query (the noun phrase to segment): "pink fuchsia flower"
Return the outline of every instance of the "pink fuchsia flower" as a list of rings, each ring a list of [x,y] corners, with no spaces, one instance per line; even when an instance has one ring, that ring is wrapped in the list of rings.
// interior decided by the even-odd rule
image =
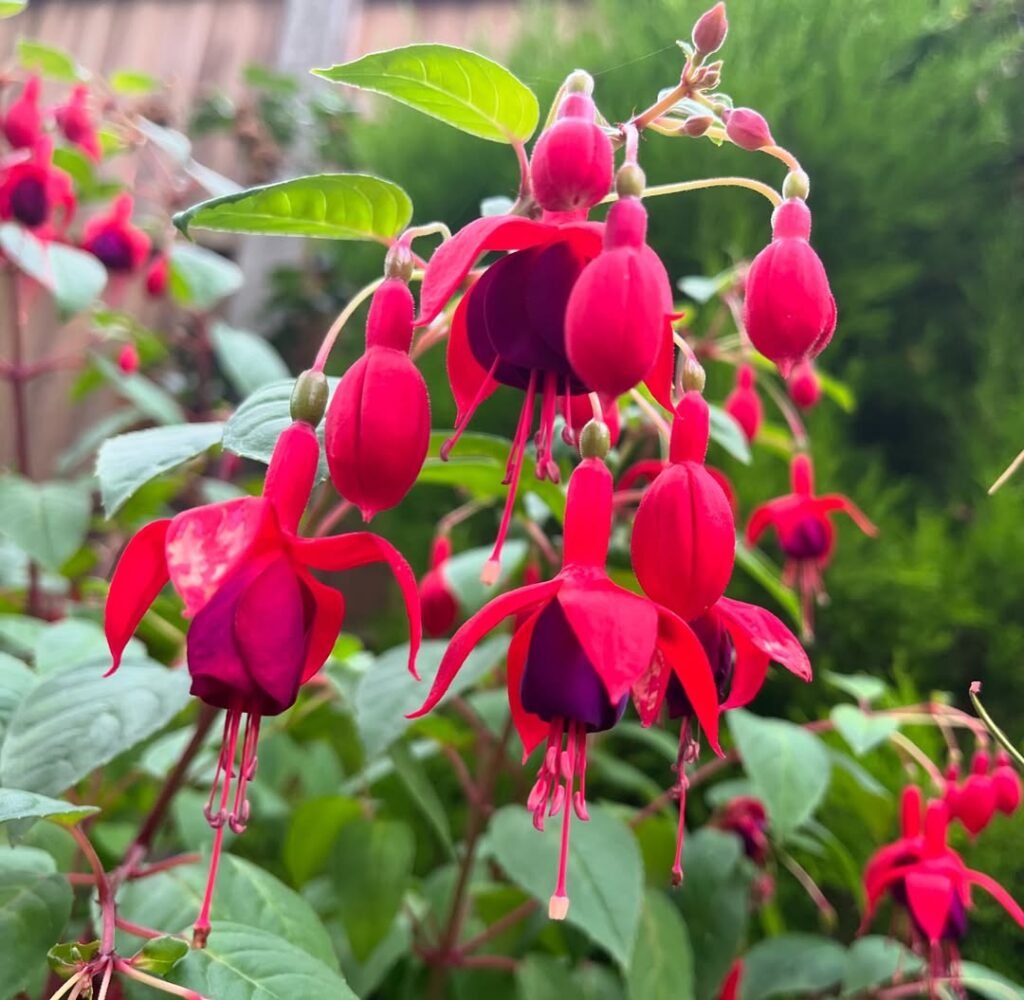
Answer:
[[[769,527],[774,528],[781,549],[786,558],[784,581],[787,585],[799,587],[802,599],[804,622],[808,634],[813,634],[813,602],[826,596],[821,575],[831,557],[835,541],[835,532],[829,516],[836,512],[846,513],[864,533],[872,537],[877,534],[877,528],[850,499],[840,494],[814,495],[813,465],[810,455],[799,453],[791,461],[792,492],[756,508],[748,522],[746,534],[748,544],[753,545]]]
[[[89,220],[83,229],[82,248],[96,256],[109,271],[116,273],[131,273],[142,267],[149,255],[150,239],[142,230],[132,225],[131,220],[134,204],[130,194],[121,194],[113,202],[108,212]]]
[[[949,818],[945,803],[938,800],[928,803],[922,828],[920,791],[903,793],[901,836],[896,842],[881,849],[869,860],[864,873],[866,904],[862,928],[869,924],[880,901],[886,896],[906,911],[910,919],[912,945],[928,960],[930,979],[956,978],[959,961],[958,945],[968,931],[968,913],[972,906],[971,886],[979,886],[995,898],[1011,918],[1024,928],[1024,911],[1001,885],[986,874],[968,868],[958,853],[948,846],[947,837]]]
[[[763,419],[763,406],[755,388],[756,375],[752,365],[743,364],[737,367],[735,386],[724,402],[724,408],[739,424],[747,440],[752,443],[756,438]]]
[[[41,79],[34,75],[27,79],[20,95],[9,107],[3,118],[3,132],[9,144],[16,149],[31,149],[42,136],[43,128],[43,116],[39,104]]]
[[[785,378],[799,362],[818,356],[827,345],[835,331],[837,312],[825,269],[809,242],[811,227],[811,213],[804,201],[794,198],[781,203],[772,216],[773,241],[755,257],[746,276],[743,321],[750,340],[760,353],[776,363]]]
[[[75,212],[76,204],[71,178],[52,163],[53,144],[48,137],[40,137],[34,145],[31,156],[6,165],[0,171],[0,218],[16,220],[43,239],[64,231]]]
[[[993,782],[996,788],[997,808],[1007,816],[1014,814],[1020,806],[1022,794],[1020,777],[1011,762],[1009,755],[1001,749],[996,756],[993,774]]]
[[[359,508],[366,522],[378,512],[397,505],[412,487],[422,467],[429,446],[430,428],[430,406],[426,383],[408,354],[413,334],[414,300],[406,283],[399,277],[388,277],[373,295],[366,330],[366,350],[362,357],[346,371],[331,400],[325,422],[326,453],[332,480],[339,493]]]
[[[431,638],[438,638],[448,634],[458,618],[459,610],[458,601],[445,576],[443,570],[452,553],[451,540],[445,535],[440,535],[434,540],[430,557],[430,567],[419,583],[419,595],[424,633]]]
[[[612,728],[622,714],[631,687],[657,662],[678,678],[713,747],[718,748],[718,713],[715,687],[703,648],[691,629],[670,610],[611,583],[605,568],[612,518],[612,479],[600,458],[584,458],[571,477],[566,508],[563,565],[553,580],[519,588],[494,599],[456,631],[443,658],[427,701],[411,717],[420,717],[438,704],[476,643],[504,619],[517,614],[527,615],[515,627],[507,659],[508,696],[513,720],[523,745],[525,757],[546,740],[546,748],[537,780],[527,802],[537,828],[542,828],[546,817],[563,811],[563,830],[557,885],[548,910],[553,919],[563,919],[568,909],[566,875],[571,811],[586,821],[585,783],[588,733]]]
[[[767,834],[768,818],[764,804],[758,799],[750,796],[739,796],[728,801],[712,818],[709,822],[711,826],[724,831],[732,832],[740,838],[745,855],[758,867],[763,867],[766,863],[769,847]]]
[[[77,85],[72,90],[66,103],[55,108],[54,112],[57,124],[66,139],[83,150],[92,160],[99,162],[102,156],[102,151],[97,130],[89,110],[89,91],[85,85]]]
[[[817,405],[821,398],[822,390],[820,381],[813,364],[809,359],[796,364],[786,381],[790,397],[794,404],[802,410],[810,409]]]
[[[623,472],[616,485],[616,494],[625,494],[641,485],[643,480],[653,481],[670,464],[659,459],[644,459],[636,462]],[[705,465],[706,470],[724,492],[735,518],[738,508],[738,503],[734,488],[725,473],[714,467]]]
[[[147,295],[152,298],[162,298],[167,292],[170,274],[170,260],[166,253],[157,253],[150,262],[145,275],[145,287]]]
[[[169,580],[183,601],[185,618],[191,619],[187,637],[187,662],[194,696],[226,712],[224,740],[206,814],[216,833],[208,887],[196,926],[196,941],[201,947],[209,932],[209,909],[225,823],[237,832],[245,828],[249,813],[246,789],[254,774],[260,719],[282,713],[294,703],[300,686],[318,671],[329,655],[343,623],[343,596],[317,580],[309,570],[339,571],[378,561],[388,562],[401,588],[410,624],[410,667],[413,671],[421,630],[415,579],[409,566],[388,542],[367,532],[312,539],[298,538],[296,531],[314,483],[319,455],[317,436],[310,424],[296,420],[279,437],[267,475],[264,495],[203,506],[145,526],[129,541],[113,573],[105,611],[105,631],[116,671],[127,642],[158,593]],[[242,744],[240,767],[234,766],[240,735]]]

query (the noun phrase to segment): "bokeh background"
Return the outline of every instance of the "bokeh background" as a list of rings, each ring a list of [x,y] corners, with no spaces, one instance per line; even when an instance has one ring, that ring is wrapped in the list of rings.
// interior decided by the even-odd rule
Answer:
[[[879,674],[911,697],[941,690],[963,704],[970,681],[982,679],[989,705],[1010,734],[1024,734],[1024,528],[1024,475],[991,498],[985,490],[1024,443],[1024,328],[1024,5],[1013,0],[730,0],[724,86],[737,103],[758,107],[779,141],[796,152],[812,178],[813,240],[828,269],[839,306],[839,329],[821,367],[849,384],[858,405],[849,414],[826,401],[808,418],[821,487],[848,493],[882,528],[876,542],[843,527],[813,655],[816,668]],[[363,168],[401,183],[413,197],[417,223],[442,218],[454,228],[478,214],[482,198],[514,194],[517,167],[508,149],[469,138],[403,109],[349,99],[305,76],[305,69],[411,41],[442,41],[476,47],[503,58],[546,102],[574,65],[595,75],[597,101],[608,118],[619,121],[671,82],[680,62],[675,43],[706,5],[696,0],[596,0],[576,3],[332,0],[34,0],[27,14],[0,27],[0,55],[8,56],[19,33],[67,49],[98,72],[137,68],[168,83],[147,109],[151,117],[191,133],[198,158],[245,185],[315,169]],[[321,332],[352,291],[378,272],[380,253],[358,246],[251,240],[215,244],[245,266],[249,283],[230,308],[235,320],[264,330],[296,368],[307,361]],[[674,277],[714,273],[757,251],[769,237],[769,212],[756,196],[740,190],[669,197],[652,206],[651,237]],[[651,183],[736,172],[779,183],[778,163],[737,150],[650,137],[640,155]],[[380,516],[380,526],[422,568],[433,522],[450,505],[440,489],[421,486],[400,512]],[[1024,899],[1020,817],[989,832],[971,859]],[[1020,980],[1024,961],[1015,933],[984,909],[971,956]],[[753,467],[729,466],[744,510],[786,488],[786,461],[771,450],[757,450]],[[800,719],[820,715],[828,694],[789,686],[767,689],[758,708]],[[439,428],[453,415],[437,351],[426,362]],[[506,430],[510,411],[499,398],[485,411],[482,429]],[[721,399],[730,375],[711,366],[711,393]],[[370,617],[372,594],[355,603]]]

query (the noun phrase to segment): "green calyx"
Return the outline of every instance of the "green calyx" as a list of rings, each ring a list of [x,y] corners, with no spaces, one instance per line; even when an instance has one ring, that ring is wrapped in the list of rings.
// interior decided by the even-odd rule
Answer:
[[[609,428],[603,421],[591,419],[584,427],[580,435],[580,452],[583,459],[592,458],[605,459],[611,447],[611,438]]]
[[[321,421],[327,406],[329,391],[326,377],[321,371],[307,370],[298,375],[290,400],[290,414],[293,421],[303,421],[315,428]]]

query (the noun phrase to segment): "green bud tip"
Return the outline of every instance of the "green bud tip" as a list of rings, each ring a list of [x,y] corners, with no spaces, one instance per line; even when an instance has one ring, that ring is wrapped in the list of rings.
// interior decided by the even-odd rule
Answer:
[[[592,419],[585,424],[580,436],[580,453],[583,458],[594,458],[605,459],[611,447],[611,436],[608,426],[602,421]]]
[[[619,169],[616,175],[615,182],[616,193],[620,197],[642,197],[646,184],[646,176],[637,163],[625,163]]]
[[[396,244],[389,249],[385,259],[384,274],[387,279],[397,278],[408,284],[411,279],[414,268],[412,256],[408,247],[400,244]]]
[[[684,363],[681,380],[683,389],[687,392],[694,391],[703,393],[706,382],[706,374],[704,369],[694,356],[688,356]]]
[[[794,198],[806,200],[809,195],[810,187],[810,182],[808,174],[802,170],[797,170],[789,172],[784,181],[782,192],[784,198],[789,199]]]
[[[565,91],[568,93],[582,93],[588,95],[592,95],[594,87],[594,81],[592,76],[586,71],[581,69],[577,69],[567,77],[565,84]]]
[[[315,428],[320,423],[326,409],[329,394],[326,376],[320,371],[306,370],[298,376],[290,401],[290,415],[293,421],[303,421]]]

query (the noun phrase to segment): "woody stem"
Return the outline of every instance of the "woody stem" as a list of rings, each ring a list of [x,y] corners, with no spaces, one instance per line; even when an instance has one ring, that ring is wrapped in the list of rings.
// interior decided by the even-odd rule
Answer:
[[[71,826],[70,832],[89,864],[94,876],[102,918],[102,925],[100,955],[105,956],[113,954],[116,913],[114,895],[108,878],[101,862],[85,833],[76,826]]]

